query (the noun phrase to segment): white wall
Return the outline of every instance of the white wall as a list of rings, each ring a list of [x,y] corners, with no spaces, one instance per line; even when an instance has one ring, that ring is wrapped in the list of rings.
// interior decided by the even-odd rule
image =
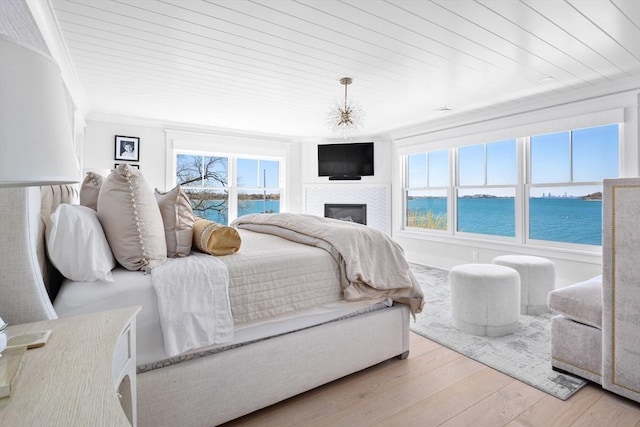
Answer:
[[[87,125],[85,129],[83,160],[83,170],[113,169],[115,163],[122,162],[114,159],[115,151],[114,147],[115,135],[131,136],[140,138],[139,150],[140,161],[131,163],[139,163],[140,169],[151,188],[157,188],[162,191],[166,191],[165,180],[165,132],[160,125],[155,126],[130,123],[122,123],[91,120],[87,120]]]
[[[521,113],[515,110],[481,112],[401,130],[395,132],[392,179],[393,207],[393,237],[405,250],[405,254],[410,261],[447,269],[459,264],[474,262],[490,262],[494,256],[511,253],[536,255],[551,259],[556,265],[557,286],[563,286],[601,274],[602,266],[601,253],[553,247],[534,247],[517,243],[509,243],[455,236],[446,236],[403,230],[402,225],[403,205],[400,154],[459,145],[463,140],[467,143],[477,143],[530,135],[526,133],[514,135],[514,132],[524,132],[530,129],[552,128],[560,123],[579,123],[586,116],[597,121],[613,116],[622,118],[621,134],[623,139],[620,154],[620,176],[638,176],[640,160],[638,137],[640,133],[638,101],[640,92],[638,82],[622,82],[622,87],[595,88],[590,91],[581,91],[582,99],[575,99],[576,93],[549,100],[547,104],[534,104],[523,107]],[[478,254],[479,260],[472,260],[474,251]]]

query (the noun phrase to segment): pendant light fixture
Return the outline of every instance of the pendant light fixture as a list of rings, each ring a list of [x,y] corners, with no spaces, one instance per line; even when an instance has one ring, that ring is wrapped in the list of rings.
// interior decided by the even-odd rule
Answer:
[[[328,113],[326,119],[327,126],[336,134],[345,138],[351,137],[364,125],[364,114],[362,109],[356,101],[348,100],[347,87],[354,81],[349,77],[344,77],[340,79],[340,84],[344,85],[344,102],[339,101]]]

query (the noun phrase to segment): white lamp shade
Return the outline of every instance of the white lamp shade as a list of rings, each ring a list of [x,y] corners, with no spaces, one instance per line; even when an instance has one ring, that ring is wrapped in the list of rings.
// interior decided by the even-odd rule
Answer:
[[[73,135],[64,86],[59,69],[51,58],[35,50],[17,43],[5,36],[0,36],[0,187],[43,185],[79,182],[79,168],[73,145]]]

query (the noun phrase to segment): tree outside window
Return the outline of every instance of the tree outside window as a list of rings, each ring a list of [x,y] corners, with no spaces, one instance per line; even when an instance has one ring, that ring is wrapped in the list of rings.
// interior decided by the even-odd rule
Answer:
[[[176,154],[176,179],[190,199],[194,214],[226,225],[228,221],[228,199],[229,195],[228,184],[228,158],[211,156],[184,154]]]
[[[280,162],[276,160],[237,158],[196,154],[178,153],[176,157],[176,181],[183,189],[190,199],[194,214],[222,224],[229,224],[229,217],[236,217],[253,213],[272,213],[280,211]],[[236,176],[235,186],[229,179],[232,173]]]

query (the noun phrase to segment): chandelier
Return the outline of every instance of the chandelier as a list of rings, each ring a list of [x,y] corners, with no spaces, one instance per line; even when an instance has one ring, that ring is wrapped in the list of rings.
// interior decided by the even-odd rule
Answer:
[[[346,77],[340,78],[340,84],[344,85],[345,89],[344,98],[344,102],[338,101],[334,107],[328,113],[326,119],[326,124],[334,133],[346,138],[353,136],[356,131],[364,124],[364,113],[361,107],[354,100],[349,101],[347,97],[347,86],[353,82],[352,78]]]

